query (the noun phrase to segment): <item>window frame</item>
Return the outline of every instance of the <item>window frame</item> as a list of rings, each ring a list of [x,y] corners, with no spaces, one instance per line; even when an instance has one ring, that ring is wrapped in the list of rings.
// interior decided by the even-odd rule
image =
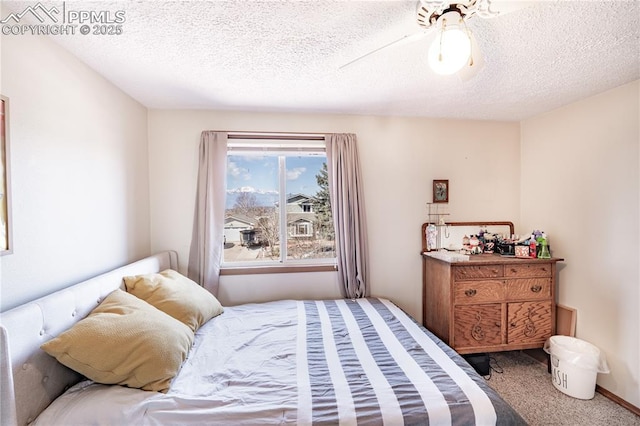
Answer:
[[[287,222],[286,157],[305,156],[322,156],[326,158],[326,146],[324,136],[320,135],[273,135],[263,134],[259,135],[229,137],[227,148],[227,162],[229,156],[238,155],[262,155],[277,156],[278,162],[279,219],[280,259],[267,261],[225,261],[223,253],[220,272],[221,275],[233,275],[279,273],[300,272],[320,272],[337,270],[337,256],[330,258],[306,259],[288,259],[287,246],[287,241],[291,238]],[[306,234],[298,237],[309,236],[313,234]]]

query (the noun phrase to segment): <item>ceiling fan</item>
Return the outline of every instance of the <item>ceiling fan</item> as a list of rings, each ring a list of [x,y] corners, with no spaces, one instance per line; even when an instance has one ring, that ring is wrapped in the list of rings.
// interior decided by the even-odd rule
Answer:
[[[416,20],[420,31],[402,37],[356,58],[340,67],[342,69],[385,49],[425,38],[436,30],[436,35],[428,52],[428,60],[431,67],[437,74],[445,75],[456,74],[464,80],[476,74],[484,62],[475,38],[467,26],[467,21],[475,16],[487,19],[496,17],[530,5],[533,1],[511,0],[421,0],[417,3],[416,12]]]

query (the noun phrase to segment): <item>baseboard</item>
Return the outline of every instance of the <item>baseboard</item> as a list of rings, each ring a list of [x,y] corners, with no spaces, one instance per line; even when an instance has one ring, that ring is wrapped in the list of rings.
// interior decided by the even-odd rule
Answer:
[[[628,402],[604,388],[597,384],[595,391],[607,398],[637,415],[640,416],[640,408]],[[523,350],[522,352],[537,361],[547,366],[548,366],[548,355],[541,349],[534,349],[530,350]]]
[[[626,401],[602,387],[596,384],[596,391],[612,401],[625,408],[637,415],[640,416],[640,408]]]

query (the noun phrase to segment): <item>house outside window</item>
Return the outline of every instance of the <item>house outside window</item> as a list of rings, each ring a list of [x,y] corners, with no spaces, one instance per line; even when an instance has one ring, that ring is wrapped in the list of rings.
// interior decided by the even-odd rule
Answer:
[[[324,141],[235,141],[229,141],[227,157],[227,178],[224,235],[223,266],[302,264],[335,264],[335,247],[333,225],[328,194],[326,155],[324,151]]]

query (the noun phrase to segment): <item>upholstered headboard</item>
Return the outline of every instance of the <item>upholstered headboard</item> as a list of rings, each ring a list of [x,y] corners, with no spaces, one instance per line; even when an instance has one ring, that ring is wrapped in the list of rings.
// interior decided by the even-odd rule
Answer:
[[[171,250],[154,255],[51,294],[0,314],[0,425],[25,425],[34,420],[51,402],[68,388],[82,379],[80,375],[59,363],[40,349],[40,345],[66,330],[89,314],[109,293],[118,288],[123,288],[123,276],[157,272],[170,268],[177,269],[177,254]]]

